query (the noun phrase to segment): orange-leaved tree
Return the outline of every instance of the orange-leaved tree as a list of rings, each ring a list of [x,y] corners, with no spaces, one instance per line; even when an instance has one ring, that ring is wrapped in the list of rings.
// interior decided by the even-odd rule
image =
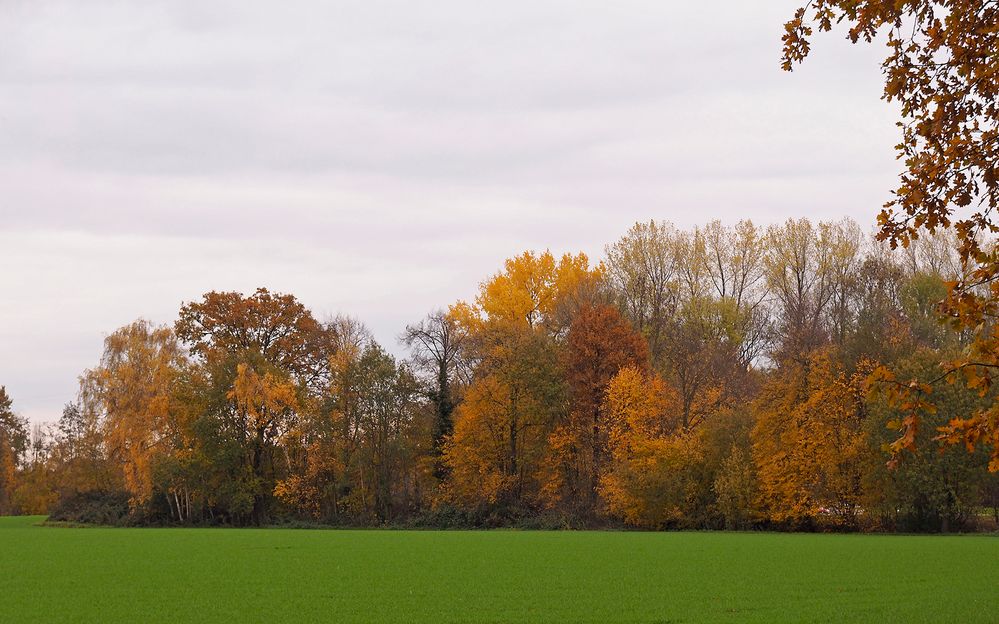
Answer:
[[[656,528],[676,525],[682,521],[696,490],[696,477],[691,467],[699,463],[703,455],[697,434],[683,429],[680,402],[677,393],[657,376],[633,367],[624,367],[609,383],[606,398],[606,411],[609,429],[610,464],[606,473],[602,475],[600,489],[610,512],[635,525]]]
[[[202,434],[207,463],[218,471],[217,480],[228,501],[225,505],[237,521],[262,522],[266,517],[276,482],[290,470],[289,443],[300,447],[299,425],[301,407],[316,400],[330,374],[330,357],[334,349],[335,330],[317,322],[307,308],[293,296],[273,293],[262,288],[247,296],[237,292],[209,292],[199,301],[183,305],[175,326],[177,335],[196,359],[205,377],[201,392],[205,396],[197,417]],[[274,459],[281,444],[285,461],[278,462]]]
[[[500,502],[517,505],[537,503],[540,484],[540,470],[550,432],[564,416],[566,401],[560,349],[573,318],[583,306],[597,298],[604,271],[602,265],[591,267],[585,254],[565,255],[558,260],[548,251],[540,254],[528,252],[506,261],[503,270],[481,284],[474,304],[460,302],[451,308],[450,315],[467,336],[466,350],[472,372],[462,405],[457,409],[453,434],[445,446],[444,461],[450,473],[449,491],[456,502],[469,507]]]
[[[547,458],[549,473],[545,489],[549,504],[577,507],[579,511],[597,512],[598,485],[609,457],[608,442],[609,433],[605,410],[605,397],[608,385],[623,367],[631,367],[643,371],[648,369],[649,359],[646,341],[614,307],[607,305],[585,307],[572,322],[567,337],[566,374],[569,393],[569,411],[564,420],[558,424],[549,438],[550,451]]]
[[[181,426],[182,409],[178,403],[176,391],[179,378],[188,362],[171,328],[154,326],[147,321],[139,320],[116,331],[106,338],[102,357],[98,366],[85,372],[81,379],[80,397],[84,411],[95,415],[101,425],[109,457],[121,467],[123,482],[131,497],[134,506],[148,501],[153,492],[153,471],[156,460],[172,454],[174,438]]]
[[[18,417],[12,410],[13,403],[4,386],[0,386],[0,514],[11,513],[10,498],[16,486],[16,472],[22,456],[27,449],[28,437],[26,421]]]
[[[803,362],[788,363],[774,374],[755,403],[756,423],[752,432],[753,456],[758,471],[763,507],[774,521],[796,524],[817,520],[829,520],[836,524],[851,526],[856,522],[859,508],[863,453],[865,449],[866,386],[865,379],[872,366],[863,362],[855,373],[848,373],[828,349],[811,352]]]

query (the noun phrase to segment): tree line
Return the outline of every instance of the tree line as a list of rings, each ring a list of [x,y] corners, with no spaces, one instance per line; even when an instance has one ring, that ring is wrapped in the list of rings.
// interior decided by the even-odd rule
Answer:
[[[481,283],[474,300],[457,302],[407,326],[399,337],[404,360],[386,351],[359,320],[345,316],[320,320],[290,294],[215,292],[183,305],[171,327],[139,320],[108,335],[98,363],[80,376],[79,392],[57,423],[28,430],[27,422],[14,416],[6,391],[0,392],[0,513],[48,513],[65,520],[144,524],[256,524],[302,522],[334,525],[519,526],[573,527],[627,525],[649,528],[748,528],[935,531],[981,527],[999,516],[999,479],[988,471],[988,448],[939,445],[936,428],[993,404],[992,390],[956,385],[941,387],[917,431],[903,424],[908,408],[890,390],[894,378],[928,381],[973,338],[940,322],[939,305],[964,269],[952,234],[924,237],[893,253],[849,220],[815,223],[801,218],[761,229],[747,220],[728,227],[716,221],[687,231],[658,221],[636,224],[594,264],[585,254],[522,253]],[[901,456],[895,448],[901,430],[910,437]]]

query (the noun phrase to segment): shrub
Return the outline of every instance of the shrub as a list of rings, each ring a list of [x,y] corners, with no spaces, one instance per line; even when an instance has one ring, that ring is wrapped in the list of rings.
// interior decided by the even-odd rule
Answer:
[[[88,524],[109,525],[122,525],[127,523],[130,512],[129,501],[130,495],[124,491],[93,490],[84,492],[77,492],[61,498],[53,507],[49,516],[50,520]]]

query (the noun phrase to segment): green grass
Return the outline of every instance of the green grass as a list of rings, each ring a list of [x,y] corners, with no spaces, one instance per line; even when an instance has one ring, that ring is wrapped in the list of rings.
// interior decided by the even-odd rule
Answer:
[[[9,622],[426,622],[999,622],[999,539],[987,536],[954,537],[719,533],[562,532],[493,531],[479,532],[243,529],[136,529],[39,527],[37,518],[0,518],[0,621]]]

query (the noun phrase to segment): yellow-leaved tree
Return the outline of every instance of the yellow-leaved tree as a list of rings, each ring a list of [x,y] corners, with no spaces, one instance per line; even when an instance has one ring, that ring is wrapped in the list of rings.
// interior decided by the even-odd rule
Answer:
[[[459,302],[449,312],[466,337],[465,349],[473,370],[462,404],[456,409],[454,431],[444,448],[444,462],[451,475],[447,493],[455,503],[472,508],[501,503],[513,506],[536,504],[539,495],[541,463],[547,449],[548,436],[566,412],[565,386],[560,349],[574,315],[597,295],[604,272],[602,266],[591,267],[585,254],[565,255],[558,260],[548,251],[538,254],[527,252],[505,262],[504,269],[482,284],[474,304]]]
[[[26,421],[16,416],[12,408],[12,401],[7,392],[5,387],[0,386],[0,515],[13,511],[11,507],[11,497],[17,486],[17,468],[28,444],[28,439]]]
[[[226,397],[232,402],[243,429],[249,434],[248,462],[254,474],[261,474],[265,460],[273,463],[273,445],[289,432],[289,426],[299,404],[296,384],[278,369],[268,370],[266,366],[260,365],[264,370],[260,372],[247,363],[238,363],[233,384]]]
[[[632,524],[652,528],[662,528],[680,524],[696,488],[695,476],[691,468],[700,461],[702,453],[697,435],[681,428],[682,411],[678,394],[658,377],[634,367],[625,367],[611,381],[607,389],[606,410],[609,425],[611,462],[608,470],[601,480],[600,492],[606,501],[609,511]]]
[[[774,521],[795,524],[817,521],[853,527],[860,511],[862,468],[866,445],[864,423],[866,415],[866,376],[874,366],[864,362],[852,373],[846,370],[827,349],[813,352],[801,363],[788,363],[772,377],[755,404],[756,424],[752,433],[754,461],[758,470],[763,507]]]
[[[146,321],[140,320],[118,330],[106,338],[102,357],[98,366],[85,372],[81,379],[81,397],[82,409],[97,416],[96,420],[101,423],[108,454],[121,465],[123,483],[131,496],[133,505],[145,503],[153,493],[153,469],[156,459],[172,453],[171,437],[178,432],[182,410],[177,401],[175,392],[178,379],[187,364],[187,359],[170,327],[156,327]]]

